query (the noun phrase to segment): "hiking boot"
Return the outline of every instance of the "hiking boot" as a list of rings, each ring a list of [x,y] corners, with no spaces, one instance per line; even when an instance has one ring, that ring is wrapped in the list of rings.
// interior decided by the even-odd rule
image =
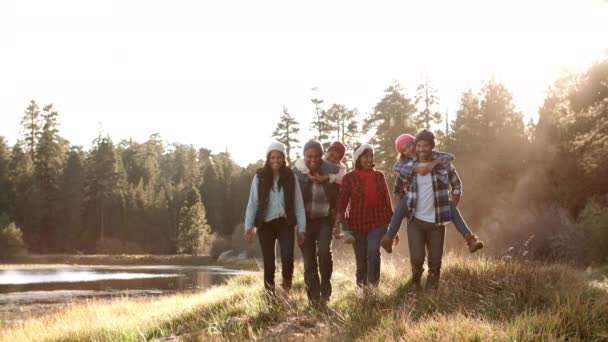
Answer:
[[[286,280],[284,279],[281,285],[282,289],[287,293],[290,293],[291,291],[292,285],[292,281],[290,280]]]
[[[422,291],[421,279],[422,275],[422,270],[413,270],[411,282],[413,289],[418,292],[421,291]]]
[[[425,291],[432,290],[434,291],[438,289],[439,285],[439,277],[440,279],[439,273],[431,272],[429,271],[426,282],[425,287]]]
[[[382,239],[381,241],[381,245],[384,250],[388,253],[392,253],[393,239],[387,234],[385,234]]]
[[[476,236],[472,234],[468,234],[464,236],[470,253],[473,253],[480,249],[484,248],[484,244],[482,241],[478,240]]]
[[[355,243],[355,239],[353,235],[350,231],[343,231],[343,238],[345,243],[348,244],[353,244]]]

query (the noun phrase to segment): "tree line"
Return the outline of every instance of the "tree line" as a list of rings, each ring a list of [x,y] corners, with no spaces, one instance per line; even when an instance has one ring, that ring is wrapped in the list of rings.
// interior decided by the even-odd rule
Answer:
[[[467,89],[463,93],[452,121],[441,113],[441,102],[430,81],[424,81],[410,96],[397,81],[390,84],[377,104],[361,120],[357,109],[344,104],[325,104],[317,89],[313,87],[310,136],[328,144],[335,140],[343,141],[350,152],[366,133],[375,149],[376,165],[392,180],[392,165],[396,159],[393,139],[404,132],[414,133],[423,127],[436,131],[438,148],[456,154],[455,162],[465,186],[462,207],[468,220],[482,233],[501,235],[506,246],[525,236],[526,232],[508,235],[509,223],[520,220],[521,212],[542,212],[557,207],[575,225],[592,217],[592,224],[574,229],[569,239],[591,238],[594,260],[606,260],[608,243],[606,208],[608,152],[608,58],[595,63],[583,73],[566,75],[557,80],[548,90],[536,124],[524,121],[522,112],[517,110],[511,93],[505,85],[493,79],[484,82],[479,90]],[[200,253],[210,235],[229,236],[243,219],[251,178],[262,161],[243,167],[236,164],[227,152],[213,154],[210,150],[177,143],[169,144],[153,133],[145,143],[126,140],[115,142],[100,133],[88,149],[72,145],[60,135],[59,114],[52,105],[41,106],[32,100],[25,110],[21,121],[22,137],[12,147],[0,136],[0,227],[18,227],[29,250],[33,252],[99,252],[111,244],[115,248],[144,253]],[[286,145],[290,162],[300,157],[300,124],[285,106],[272,136]],[[347,153],[346,162],[350,165],[352,156]]]

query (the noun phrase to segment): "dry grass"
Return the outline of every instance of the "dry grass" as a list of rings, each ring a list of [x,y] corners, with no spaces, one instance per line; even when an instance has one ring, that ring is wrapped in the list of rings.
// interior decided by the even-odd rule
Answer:
[[[316,310],[307,305],[301,274],[301,264],[296,269],[296,281],[291,297],[280,296],[276,303],[269,303],[261,295],[261,274],[235,277],[224,285],[199,294],[141,299],[126,299],[108,303],[92,301],[86,304],[75,305],[63,313],[32,319],[2,331],[0,341],[65,341],[90,340],[135,341],[174,336],[205,340],[211,337],[225,339],[312,338],[336,340],[410,340],[414,341],[461,340],[471,341],[488,340],[608,340],[608,283],[605,278],[590,279],[583,271],[560,265],[546,265],[480,258],[466,259],[450,256],[445,259],[440,290],[432,293],[414,293],[408,281],[409,271],[402,265],[384,263],[380,289],[361,292],[353,283],[353,263],[338,263],[333,277],[334,293],[328,309]]]

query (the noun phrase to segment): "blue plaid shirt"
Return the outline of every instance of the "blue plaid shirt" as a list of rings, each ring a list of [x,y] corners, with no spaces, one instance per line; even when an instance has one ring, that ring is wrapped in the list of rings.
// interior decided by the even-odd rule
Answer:
[[[394,164],[393,171],[397,174],[393,191],[394,194],[399,194],[403,193],[407,184],[407,180],[411,173],[414,165],[410,163],[413,159],[403,156]],[[440,160],[444,164],[452,163],[454,159],[454,155],[450,153],[438,151],[432,151],[432,159],[436,159]]]
[[[457,195],[461,194],[462,186],[460,178],[454,166],[451,163],[438,165],[431,173],[434,197],[435,219],[435,224],[442,225],[446,224],[452,220],[452,215],[450,205],[450,186],[452,189],[452,194]],[[417,194],[417,190],[416,173],[411,172],[407,182],[407,189],[406,198],[409,210],[408,223],[414,218],[416,208]],[[410,168],[417,166],[418,162],[412,159],[409,164]]]

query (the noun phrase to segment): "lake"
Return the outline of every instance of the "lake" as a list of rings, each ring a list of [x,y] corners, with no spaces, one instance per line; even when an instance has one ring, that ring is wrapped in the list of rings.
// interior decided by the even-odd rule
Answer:
[[[19,321],[28,317],[37,316],[47,312],[60,310],[70,304],[85,301],[92,298],[120,298],[126,296],[155,296],[183,292],[199,291],[212,286],[224,283],[226,278],[247,272],[215,266],[197,266],[147,265],[145,266],[84,266],[48,267],[0,270],[0,321],[5,324]]]

